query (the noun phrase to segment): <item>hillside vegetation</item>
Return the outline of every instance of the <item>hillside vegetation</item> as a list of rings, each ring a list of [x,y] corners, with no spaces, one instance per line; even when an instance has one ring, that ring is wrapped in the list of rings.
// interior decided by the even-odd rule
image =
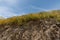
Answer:
[[[31,14],[33,13],[29,14],[20,16],[11,17],[6,19],[1,19],[0,22],[0,40],[60,40],[60,10],[53,10],[55,11],[43,12],[35,13]]]
[[[0,20],[0,25],[8,25],[9,24],[10,25],[15,24],[20,25],[29,21],[34,20],[44,19],[49,18],[54,18],[59,21],[60,21],[60,11],[58,10],[59,11],[54,10],[56,11],[44,12],[42,12],[31,14],[19,16],[8,18],[4,20]]]

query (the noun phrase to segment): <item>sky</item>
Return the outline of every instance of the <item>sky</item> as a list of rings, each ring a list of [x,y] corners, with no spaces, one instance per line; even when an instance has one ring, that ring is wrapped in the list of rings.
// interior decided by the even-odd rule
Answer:
[[[0,16],[6,17],[6,18],[14,16],[18,16],[27,14],[32,13],[44,11],[55,10],[59,10],[60,8],[60,0],[0,0]]]

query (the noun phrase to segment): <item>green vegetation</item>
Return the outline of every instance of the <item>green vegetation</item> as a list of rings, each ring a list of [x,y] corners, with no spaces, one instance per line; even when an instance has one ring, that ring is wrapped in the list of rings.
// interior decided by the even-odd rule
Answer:
[[[2,20],[0,20],[0,25],[20,25],[32,20],[35,21],[33,20],[37,20],[49,18],[54,18],[59,21],[60,21],[60,13],[59,9],[56,13],[56,9],[55,11],[47,12],[42,12],[31,14],[20,16],[13,17]]]

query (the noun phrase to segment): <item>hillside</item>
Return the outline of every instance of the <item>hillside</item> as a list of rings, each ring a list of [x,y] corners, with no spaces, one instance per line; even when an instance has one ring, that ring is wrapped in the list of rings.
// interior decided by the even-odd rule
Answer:
[[[0,40],[60,40],[60,10],[53,10],[55,11],[43,12],[42,12],[30,14],[19,16],[17,16],[9,18],[2,20],[0,20]]]

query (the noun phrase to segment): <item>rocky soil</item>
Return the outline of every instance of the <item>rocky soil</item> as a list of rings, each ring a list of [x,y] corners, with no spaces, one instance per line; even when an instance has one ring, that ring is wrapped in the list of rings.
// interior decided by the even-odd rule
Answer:
[[[15,24],[12,28],[12,25],[0,25],[0,40],[60,40],[60,22],[59,22],[54,19],[42,19],[40,20],[30,21],[25,24],[25,22],[23,25],[17,26],[19,25],[15,26]]]

